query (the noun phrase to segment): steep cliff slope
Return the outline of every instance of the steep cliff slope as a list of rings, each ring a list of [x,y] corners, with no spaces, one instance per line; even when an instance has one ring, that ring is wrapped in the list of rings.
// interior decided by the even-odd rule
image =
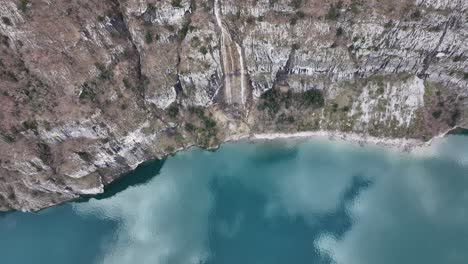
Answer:
[[[345,0],[90,0],[0,0],[0,210],[36,210],[88,194],[102,193],[104,185],[145,160],[162,157],[179,149],[194,145],[213,147],[230,138],[255,133],[325,130],[357,133],[379,137],[429,139],[452,127],[468,125],[468,0]]]

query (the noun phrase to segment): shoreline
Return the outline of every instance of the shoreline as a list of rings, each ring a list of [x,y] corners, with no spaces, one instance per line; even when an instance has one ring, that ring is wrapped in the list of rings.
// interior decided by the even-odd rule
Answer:
[[[443,138],[450,130],[426,142],[421,140],[415,139],[396,138],[376,137],[361,134],[322,130],[313,131],[290,133],[264,133],[244,135],[234,135],[225,139],[225,141],[214,148],[210,149],[218,149],[222,144],[244,140],[255,141],[267,141],[295,139],[318,139],[330,141],[341,141],[358,144],[360,146],[373,146],[382,147],[403,152],[410,152],[416,148],[431,145],[434,139]]]
[[[422,147],[428,147],[438,140],[444,138],[456,129],[467,129],[460,126],[455,126],[433,137],[427,141],[417,139],[405,138],[399,138],[377,137],[363,134],[333,131],[324,130],[287,133],[265,133],[231,136],[218,146],[215,149],[219,148],[223,143],[234,142],[246,139],[250,141],[271,141],[285,139],[324,139],[330,141],[342,141],[351,143],[355,143],[362,147],[367,146],[375,146],[395,150],[402,152],[412,152],[412,151]]]
[[[452,131],[459,127],[457,126],[446,131],[432,138],[428,141],[424,141],[416,139],[398,138],[375,137],[363,134],[323,130],[289,133],[264,133],[236,134],[226,137],[224,141],[213,147],[203,148],[210,151],[215,151],[220,148],[223,144],[229,143],[233,143],[245,140],[252,142],[260,142],[280,140],[301,140],[299,139],[312,140],[341,141],[358,145],[362,147],[373,146],[395,151],[409,153],[417,152],[422,148],[430,146],[437,140],[446,137]],[[31,210],[14,210],[0,211],[2,213],[6,213],[18,211],[29,212],[38,212],[68,202],[78,200],[84,197],[93,197],[105,193],[107,188],[118,179],[125,176],[125,174],[134,170],[143,163],[154,159],[150,159],[138,163],[129,170],[122,173],[111,182],[104,185],[102,191],[94,194],[81,194],[76,198],[49,205],[42,208],[38,208]],[[155,160],[164,160],[180,152],[188,150],[194,147],[200,147],[195,144],[188,144],[160,157],[155,157]]]

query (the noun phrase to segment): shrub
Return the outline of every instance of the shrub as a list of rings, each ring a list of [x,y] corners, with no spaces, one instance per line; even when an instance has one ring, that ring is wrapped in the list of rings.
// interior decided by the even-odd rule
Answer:
[[[360,12],[360,2],[359,4],[358,0],[352,0],[351,7],[351,12],[355,14],[361,13]]]
[[[122,80],[125,88],[127,89],[131,88],[131,85],[128,79],[126,78],[125,78]]]
[[[138,90],[141,94],[145,94],[144,93],[147,89],[150,84],[150,80],[146,75],[142,74],[141,77],[141,81],[137,88],[138,88]]]
[[[150,3],[147,5],[147,9],[146,12],[151,13],[152,13],[156,12],[156,8],[154,4]]]
[[[185,142],[184,141],[184,137],[181,133],[177,132],[175,136],[175,141],[179,143]]]
[[[303,0],[293,0],[292,3],[293,7],[297,9],[301,7]]]
[[[171,3],[172,7],[179,8],[183,7],[181,5],[181,0],[172,0]]]
[[[96,91],[96,87],[95,83],[91,82],[85,82],[81,87],[81,92],[79,96],[79,99],[82,100],[89,100],[93,101],[95,100],[97,95]]]
[[[209,118],[204,118],[203,122],[205,127],[208,131],[211,131],[215,129],[217,124],[213,119]]]
[[[199,51],[204,55],[206,55],[208,53],[208,49],[204,46],[200,47]]]
[[[280,124],[291,124],[295,122],[295,120],[293,116],[289,115],[289,116],[284,113],[283,113],[279,115],[277,119],[277,123]]]
[[[17,79],[16,74],[10,71],[5,71],[7,72],[4,72],[10,81],[15,82],[19,82],[18,77]]]
[[[196,127],[191,123],[186,123],[185,126],[184,125],[186,131],[190,132],[194,132],[196,129]]]
[[[332,111],[335,112],[338,110],[339,105],[337,103],[333,103],[332,107]]]
[[[336,36],[342,36],[344,32],[344,31],[342,27],[338,27],[336,32]]]
[[[12,26],[12,24],[11,20],[7,17],[3,17],[1,18],[3,23],[8,26]]]
[[[257,108],[261,111],[266,111],[272,116],[274,115],[283,107],[287,109],[291,106],[300,107],[308,107],[319,108],[324,106],[325,100],[322,91],[317,89],[312,89],[305,92],[297,93],[288,92],[286,93],[282,93],[276,89],[271,89],[261,95],[259,104]]]
[[[9,40],[9,38],[8,37],[1,34],[0,35],[0,43],[8,48],[10,47]],[[21,44],[20,40],[18,43]]]
[[[200,45],[200,41],[199,37],[195,36],[193,36],[191,40],[191,47],[195,48],[199,46]]]
[[[166,24],[163,26],[169,31],[174,32],[176,29],[174,25]]]
[[[15,137],[14,135],[10,134],[5,134],[1,133],[0,136],[5,142],[10,143],[14,142],[16,138]]]
[[[150,44],[153,42],[153,37],[151,32],[149,31],[147,31],[145,35],[145,43],[149,45]]]
[[[415,10],[415,11],[411,13],[410,17],[413,19],[417,20],[417,19],[421,18],[421,14],[420,10],[416,9],[418,10]]]
[[[177,104],[171,104],[171,106],[167,109],[168,115],[172,118],[176,118],[179,113],[179,108]]]
[[[461,112],[458,108],[454,110],[451,115],[450,126],[455,126],[457,122],[461,115]]]
[[[437,110],[432,112],[432,116],[436,119],[439,119],[441,116],[442,112],[441,110]]]
[[[206,12],[210,12],[212,8],[212,6],[208,3],[210,2],[202,2],[201,5]]]
[[[298,21],[297,17],[292,17],[290,21],[290,25],[294,26],[295,25],[297,24],[297,19]]]
[[[255,23],[256,20],[254,16],[249,16],[248,18],[247,16],[246,22],[251,25],[255,24]]]
[[[465,57],[461,55],[458,55],[453,57],[453,62],[458,62],[463,61],[467,58],[463,58]]]
[[[392,27],[393,27],[393,20],[390,20],[384,24],[384,28],[388,29]]]
[[[380,86],[377,90],[377,94],[380,95],[384,94],[385,90],[384,87]]]
[[[279,98],[280,96],[280,92],[275,89],[271,89],[262,94],[260,98],[262,99],[261,103],[258,105],[258,109],[264,111],[262,110],[266,110],[271,114],[273,114],[277,112],[280,108],[280,102]]]
[[[203,108],[194,106],[188,108],[189,112],[195,115],[199,118],[202,119],[204,116],[204,112]]]
[[[29,1],[27,0],[20,0],[20,2],[19,2],[17,7],[19,7],[17,8],[23,12],[26,12],[27,10],[28,5]]]
[[[180,38],[183,39],[184,39],[191,28],[194,28],[192,27],[191,27],[189,22],[186,23],[185,22],[179,32]]]
[[[301,11],[297,11],[296,13],[296,17],[300,19],[303,19],[305,17],[305,13]]]
[[[37,143],[38,154],[39,157],[44,163],[49,164],[52,162],[53,155],[50,147],[48,144],[42,142],[38,142],[40,143]]]
[[[165,150],[167,153],[171,153],[175,151],[174,147],[172,146],[167,146]]]
[[[329,9],[327,13],[326,18],[330,20],[334,20],[338,19],[338,18],[340,14],[340,10],[342,7],[342,2],[340,1],[336,4],[332,4]]]
[[[25,130],[29,130],[36,131],[38,127],[37,121],[35,120],[27,120],[23,122],[22,125]]]
[[[307,105],[307,106],[322,107],[324,106],[325,102],[323,94],[324,93],[320,90],[316,89],[312,89],[303,93],[303,94],[301,97],[303,101],[303,103]]]
[[[101,79],[108,80],[112,79],[113,75],[112,71],[107,68],[106,67],[104,64],[100,63],[95,63],[95,66],[99,71],[100,72],[99,77]]]
[[[194,12],[197,10],[197,4],[196,2],[198,1],[194,0],[190,0],[190,5],[193,13]]]
[[[216,136],[217,132],[217,122],[209,116],[205,115],[205,110],[201,107],[189,107],[189,112],[194,115],[198,117],[203,125],[203,127],[196,128],[193,124],[189,123],[185,123],[185,130],[189,132],[193,132],[198,131],[197,135],[198,135],[197,141],[199,145],[204,146],[209,146],[211,141],[217,140]]]
[[[216,134],[216,128],[217,124],[216,121],[209,117],[205,115],[205,112],[203,108],[199,107],[191,107],[189,110],[199,118],[202,122],[204,126],[204,130],[211,136]]]
[[[91,154],[87,152],[84,151],[75,152],[77,153],[75,154],[79,155],[79,157],[83,160],[87,162],[92,162],[93,158]]]

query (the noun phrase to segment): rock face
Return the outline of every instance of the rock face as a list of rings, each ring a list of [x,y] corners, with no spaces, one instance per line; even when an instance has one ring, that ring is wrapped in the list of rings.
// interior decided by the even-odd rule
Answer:
[[[213,147],[228,139],[255,133],[308,131],[321,130],[358,133],[371,136],[428,140],[454,126],[468,126],[468,0],[406,0],[388,1],[366,0],[120,0],[63,1],[53,0],[0,0],[0,210],[37,210],[88,194],[100,193],[107,184],[145,160],[163,157],[179,149],[194,145]]]

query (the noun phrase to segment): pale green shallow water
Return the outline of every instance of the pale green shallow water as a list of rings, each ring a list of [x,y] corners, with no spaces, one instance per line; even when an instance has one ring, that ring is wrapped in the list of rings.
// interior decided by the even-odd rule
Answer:
[[[468,263],[468,137],[452,136],[416,155],[396,153],[368,147],[364,148],[338,142],[310,141],[226,144],[214,153],[195,149],[175,155],[165,161],[145,164],[108,190],[108,194],[79,203],[70,203],[33,214],[18,212],[0,215],[0,264],[43,263],[104,263],[231,264],[318,263],[375,264],[433,263],[437,264]]]

